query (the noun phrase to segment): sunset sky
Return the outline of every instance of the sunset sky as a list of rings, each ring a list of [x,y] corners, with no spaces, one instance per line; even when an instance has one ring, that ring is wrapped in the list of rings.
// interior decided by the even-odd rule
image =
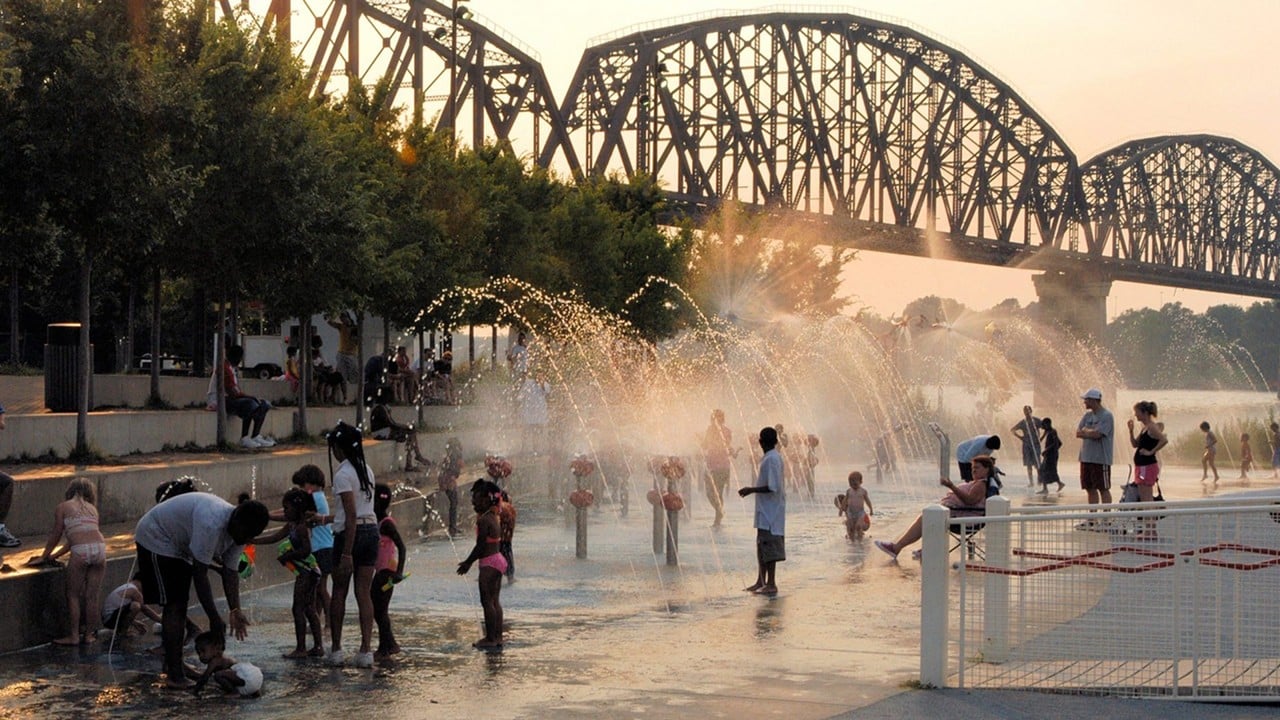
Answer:
[[[864,14],[910,26],[965,53],[1012,86],[1062,135],[1082,161],[1131,139],[1162,134],[1209,133],[1231,137],[1262,152],[1274,162],[1280,158],[1280,134],[1275,131],[1280,102],[1280,70],[1266,58],[1280,23],[1280,3],[1266,0],[1224,0],[1212,3],[1190,0],[1080,0],[1054,3],[1016,0],[861,0],[857,5],[781,6],[738,0],[686,0],[680,3],[641,2],[637,0],[471,0],[469,6],[539,53],[557,98],[564,94],[582,52],[592,38],[644,24],[730,10],[776,9]],[[924,293],[944,295],[981,310],[1012,296],[1025,303],[1035,299],[1029,272],[866,254],[848,272],[848,287],[864,304],[887,316]],[[1250,305],[1255,299],[1119,283],[1112,291],[1108,314],[1175,301],[1197,310],[1222,302]]]

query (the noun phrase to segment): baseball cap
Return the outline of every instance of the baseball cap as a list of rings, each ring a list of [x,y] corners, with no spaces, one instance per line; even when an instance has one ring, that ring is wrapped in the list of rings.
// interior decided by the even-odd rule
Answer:
[[[1084,392],[1081,398],[1083,399],[1102,400],[1102,392],[1096,388],[1091,388]]]

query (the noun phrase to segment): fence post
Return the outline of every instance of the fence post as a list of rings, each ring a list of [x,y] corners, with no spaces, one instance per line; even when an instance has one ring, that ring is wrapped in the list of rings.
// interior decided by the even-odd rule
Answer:
[[[983,602],[984,608],[984,636],[983,657],[986,662],[1000,663],[1007,660],[1009,648],[1009,576],[997,573],[985,573]],[[1008,568],[1010,561],[1010,540],[1011,524],[1006,522],[987,523],[983,531],[986,537],[986,552],[985,565],[996,568]],[[1009,516],[1010,501],[1002,496],[993,496],[986,501],[986,514],[987,518]]]
[[[944,687],[946,678],[948,635],[949,573],[948,532],[949,510],[939,505],[925,507],[922,513],[922,550],[920,683],[925,687]]]

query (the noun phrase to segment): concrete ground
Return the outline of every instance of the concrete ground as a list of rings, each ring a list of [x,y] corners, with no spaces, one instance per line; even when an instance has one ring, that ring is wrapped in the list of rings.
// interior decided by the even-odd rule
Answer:
[[[392,607],[401,654],[371,671],[280,659],[293,644],[288,586],[249,583],[246,605],[254,624],[247,642],[232,642],[228,654],[261,666],[268,680],[263,698],[244,701],[170,694],[156,687],[157,660],[142,652],[155,638],[128,638],[115,647],[69,649],[49,647],[0,656],[0,717],[71,716],[126,718],[188,717],[199,712],[231,712],[244,717],[278,718],[376,712],[380,717],[643,718],[985,718],[1235,718],[1274,717],[1275,707],[1116,699],[1016,691],[913,690],[919,663],[919,565],[908,560],[896,565],[872,547],[869,539],[893,537],[938,490],[925,466],[912,470],[917,482],[868,486],[877,509],[870,537],[859,544],[847,541],[829,500],[842,484],[836,468],[824,468],[816,499],[789,498],[787,560],[779,569],[780,596],[771,599],[742,593],[755,574],[751,503],[731,498],[725,528],[713,532],[706,502],[695,496],[681,526],[680,565],[670,566],[652,548],[650,507],[642,501],[625,516],[610,503],[591,514],[588,560],[574,558],[574,528],[548,498],[516,498],[522,509],[516,547],[518,582],[503,589],[508,641],[503,654],[483,654],[469,647],[481,632],[474,573],[463,579],[452,572],[471,544],[435,536],[410,544],[410,579],[397,588]],[[1236,480],[1203,489],[1196,469],[1168,469],[1164,494],[1172,499],[1243,490]],[[1012,481],[1005,491],[1017,502],[1081,502],[1081,491],[1035,497]],[[352,651],[358,638],[353,603],[348,603],[344,645]],[[1247,489],[1276,488],[1276,481],[1257,479]]]

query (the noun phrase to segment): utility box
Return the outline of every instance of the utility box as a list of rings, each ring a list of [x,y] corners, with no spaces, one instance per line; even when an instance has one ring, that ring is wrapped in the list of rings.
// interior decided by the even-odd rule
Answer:
[[[77,323],[56,323],[48,325],[46,343],[44,349],[44,371],[45,407],[52,412],[77,412],[80,391],[83,387],[80,371],[80,335],[81,325]],[[88,408],[93,408],[92,375],[90,371]],[[90,359],[93,353],[94,346],[90,345]]]

